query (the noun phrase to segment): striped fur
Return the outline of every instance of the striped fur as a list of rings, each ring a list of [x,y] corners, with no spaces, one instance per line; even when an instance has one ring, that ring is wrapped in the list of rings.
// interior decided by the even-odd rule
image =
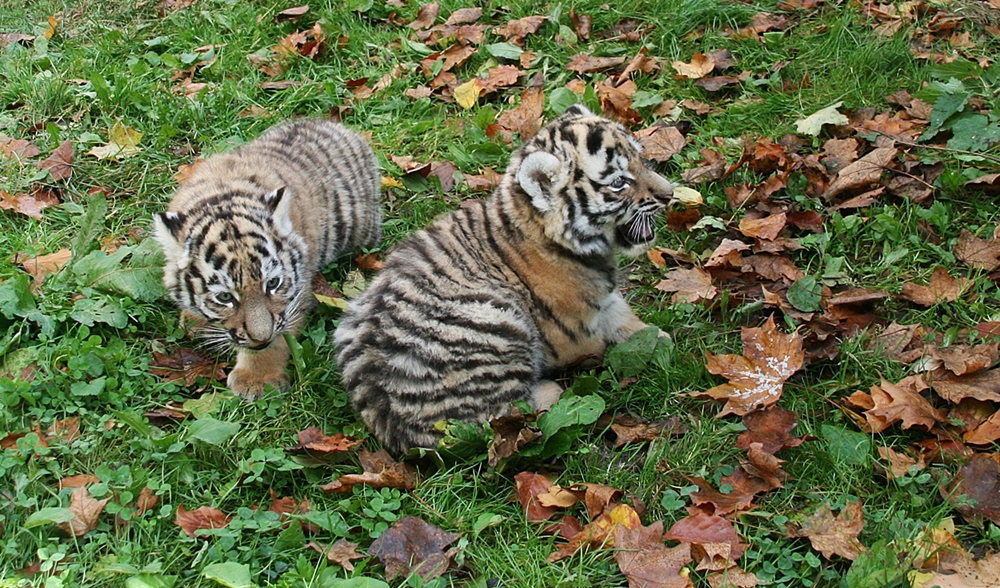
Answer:
[[[182,309],[208,321],[204,333],[210,344],[236,349],[237,361],[228,378],[229,388],[248,399],[258,396],[268,385],[283,390],[289,385],[285,371],[289,352],[282,333],[293,333],[312,303],[311,283],[316,272],[349,250],[377,245],[381,237],[380,178],[377,161],[363,138],[337,123],[311,119],[276,126],[240,149],[206,158],[173,197],[167,212],[154,217],[155,234],[165,253],[164,283],[172,299]]]
[[[655,216],[672,197],[672,185],[642,164],[639,145],[621,126],[575,106],[543,128],[514,155],[498,189],[488,201],[467,201],[463,207],[410,237],[391,252],[369,289],[351,303],[335,333],[337,359],[351,402],[377,437],[394,450],[436,446],[435,423],[445,418],[480,423],[509,411],[511,401],[525,400],[541,411],[556,401],[562,389],[546,376],[585,357],[602,355],[608,344],[620,342],[646,326],[634,315],[616,288],[616,253],[637,255],[653,245]]]

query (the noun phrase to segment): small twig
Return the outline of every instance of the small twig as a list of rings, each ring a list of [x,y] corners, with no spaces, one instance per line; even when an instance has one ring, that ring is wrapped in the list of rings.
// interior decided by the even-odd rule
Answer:
[[[929,145],[924,145],[902,140],[896,136],[874,129],[870,129],[874,132],[892,139],[897,143],[904,146],[925,149],[941,151],[952,153],[958,153],[983,158],[993,162],[1000,165],[1000,157],[993,156],[988,154],[959,149]]]
[[[408,494],[415,499],[432,512],[436,515],[442,520],[447,520],[445,516],[428,503],[413,491]]]

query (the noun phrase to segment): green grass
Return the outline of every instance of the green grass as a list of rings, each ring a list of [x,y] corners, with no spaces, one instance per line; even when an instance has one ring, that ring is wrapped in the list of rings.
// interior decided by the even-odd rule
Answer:
[[[414,514],[448,531],[463,533],[462,568],[428,586],[484,586],[494,578],[504,586],[627,586],[608,550],[586,551],[553,565],[545,560],[556,544],[511,501],[514,474],[522,470],[553,472],[562,486],[585,482],[613,485],[648,508],[642,521],[674,523],[688,514],[667,496],[690,504],[688,475],[715,483],[747,456],[734,444],[742,427],[735,417],[715,418],[719,405],[687,396],[722,382],[705,369],[705,354],[739,353],[741,326],[757,326],[770,311],[724,293],[713,306],[678,304],[654,288],[664,272],[643,259],[627,262],[628,296],[640,317],[674,335],[670,369],[648,367],[625,389],[614,371],[603,368],[566,379],[595,387],[610,411],[658,419],[678,414],[689,432],[643,445],[609,449],[599,428],[584,427],[566,454],[544,460],[521,459],[496,473],[472,458],[426,468],[414,493],[362,488],[347,496],[322,493],[318,486],[359,469],[353,458],[333,466],[303,467],[284,451],[307,426],[364,437],[368,433],[349,407],[332,359],[331,338],[339,313],[318,308],[300,336],[303,364],[293,372],[294,391],[245,404],[225,393],[223,383],[202,381],[198,391],[184,388],[149,373],[154,353],[195,345],[178,325],[177,312],[165,299],[114,298],[127,317],[123,325],[83,324],[72,315],[79,298],[107,299],[67,270],[49,278],[33,299],[37,314],[11,300],[0,300],[0,435],[29,433],[0,455],[0,586],[19,586],[20,570],[41,563],[32,586],[140,586],[143,577],[176,576],[176,586],[217,586],[202,574],[207,566],[228,561],[247,565],[259,586],[327,586],[352,575],[310,551],[265,510],[273,494],[304,499],[334,522],[310,538],[327,544],[342,536],[367,548],[391,518]],[[62,205],[46,209],[40,222],[7,210],[0,213],[0,280],[11,285],[27,278],[13,254],[41,255],[76,245],[79,256],[112,239],[131,246],[147,238],[150,217],[170,200],[179,166],[250,140],[280,120],[340,112],[344,123],[369,135],[386,176],[403,176],[388,155],[454,162],[464,175],[503,169],[514,146],[489,138],[483,130],[499,112],[515,106],[524,85],[504,89],[468,110],[435,97],[413,101],[402,92],[428,82],[416,65],[424,56],[405,25],[417,15],[418,2],[396,8],[377,0],[362,14],[331,0],[314,3],[299,23],[273,22],[273,15],[294,3],[203,0],[177,10],[151,2],[42,2],[0,5],[0,32],[44,35],[50,15],[59,23],[51,39],[0,47],[0,133],[37,144],[43,157],[67,138],[76,150],[71,180],[53,182],[28,163],[0,155],[0,189],[14,195],[46,184],[59,190]],[[707,101],[714,111],[704,116],[684,111],[688,145],[659,170],[672,180],[701,162],[701,148],[719,148],[731,163],[739,159],[745,140],[795,133],[794,121],[841,100],[843,111],[890,108],[885,96],[949,77],[910,52],[914,28],[927,28],[927,17],[884,38],[856,5],[825,2],[815,11],[781,12],[773,2],[639,1],[604,7],[599,0],[547,4],[481,1],[486,25],[540,13],[553,17],[525,45],[537,54],[547,96],[577,75],[564,68],[574,53],[632,57],[643,47],[664,61],[664,72],[636,75],[638,89],[669,99]],[[878,444],[902,448],[927,436],[893,427],[872,439],[872,448],[855,464],[832,451],[825,426],[853,433],[859,429],[834,403],[885,378],[897,382],[910,368],[872,349],[872,333],[839,340],[839,358],[810,364],[787,385],[780,405],[798,414],[797,434],[817,438],[779,454],[790,477],[783,488],[757,496],[754,509],[733,521],[749,549],[739,564],[773,586],[868,587],[847,577],[851,562],[820,558],[805,539],[789,538],[785,522],[797,523],[827,500],[838,510],[848,499],[863,498],[866,523],[860,539],[868,547],[896,538],[913,538],[945,518],[959,516],[937,491],[960,467],[957,462],[934,466],[934,477],[889,482],[875,471]],[[995,144],[984,159],[970,161],[946,152],[912,149],[910,155],[945,162],[933,198],[920,205],[889,196],[864,209],[831,213],[795,177],[777,198],[824,214],[825,237],[803,237],[803,249],[788,254],[805,273],[819,277],[838,257],[843,264],[839,286],[856,285],[897,294],[906,281],[925,283],[937,264],[975,280],[974,296],[925,309],[888,297],[873,310],[886,322],[921,323],[955,338],[960,329],[1000,317],[994,279],[958,265],[951,252],[962,228],[988,238],[1000,217],[992,200],[963,186],[971,171],[997,172]],[[473,195],[461,181],[450,194],[418,182],[386,190],[385,249]],[[61,477],[95,474],[92,496],[111,499],[96,530],[74,539],[49,524],[25,525],[39,509],[68,505],[70,490],[58,490]],[[246,58],[320,20],[330,44],[316,59],[290,58],[278,79],[302,82],[284,91],[262,89],[269,78]],[[191,419],[161,427],[151,425],[144,413],[216,390],[210,418],[241,425],[239,432],[218,446],[191,438]],[[714,93],[672,76],[670,62],[717,49],[730,49],[750,80]],[[765,179],[744,167],[722,181],[698,186],[707,200],[702,212],[734,227],[747,211],[730,209],[723,187]],[[190,539],[173,522],[177,507],[214,506],[235,517],[229,527]],[[143,133],[139,155],[118,161],[87,156],[117,120]],[[661,244],[706,259],[727,231],[709,227],[681,233],[662,231]],[[193,79],[210,85],[192,100],[174,92],[174,74],[204,59],[194,49],[216,44],[213,64],[198,68]],[[998,527],[960,524],[958,537],[968,549],[982,554],[1000,548]],[[968,59],[1000,55],[1000,41],[986,33],[988,15],[961,24],[979,43],[965,52]],[[79,416],[81,437],[43,447],[32,429]],[[762,38],[733,35],[762,10],[789,17],[787,26]],[[593,37],[570,46],[556,39],[560,24],[571,28],[568,9],[593,16]],[[406,72],[370,99],[355,101],[349,83],[366,77],[370,86],[400,64]],[[1000,112],[998,85],[985,74],[965,78],[985,109]],[[131,514],[137,494],[148,485],[160,498],[159,504],[126,527],[115,524],[115,513]],[[654,28],[637,43],[610,32],[623,17]],[[454,72],[462,82],[497,63],[482,50]],[[355,263],[346,258],[325,271],[332,284],[343,281]],[[384,577],[375,558],[355,562],[357,576]],[[107,213],[95,215],[94,189],[107,191]],[[501,516],[499,524],[476,530],[476,520],[489,513]],[[439,21],[470,2],[444,1]],[[803,147],[803,153],[820,153],[826,134]],[[696,586],[708,586],[704,572],[692,572]],[[651,107],[640,107],[646,123],[656,122]],[[951,9],[971,10],[972,2],[952,2]],[[22,369],[31,365],[35,378],[22,381]],[[485,44],[504,40],[487,30]],[[582,76],[589,84],[605,78],[599,74]],[[929,226],[940,243],[923,238]],[[393,585],[418,586],[415,577]],[[933,50],[951,51],[943,40]]]

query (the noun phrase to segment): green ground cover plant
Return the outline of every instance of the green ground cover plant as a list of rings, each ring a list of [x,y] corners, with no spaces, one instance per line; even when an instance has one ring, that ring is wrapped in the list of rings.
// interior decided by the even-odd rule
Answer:
[[[745,586],[866,588],[1000,585],[1000,366],[1000,268],[1000,5],[994,0],[708,2],[704,0],[532,2],[353,0],[308,4],[198,0],[63,2],[0,3],[0,541],[0,586],[316,586]],[[443,446],[403,458],[383,453],[350,408],[332,359],[332,333],[345,300],[362,289],[391,245],[470,198],[486,197],[522,139],[577,101],[626,125],[643,143],[652,166],[687,191],[692,206],[676,205],[663,217],[657,249],[623,267],[622,288],[642,319],[672,334],[668,341],[645,331],[605,356],[602,367],[566,374],[564,398],[548,413],[492,421],[485,429],[445,423]],[[198,160],[249,141],[279,121],[301,116],[334,118],[365,134],[381,161],[386,236],[381,248],[327,267],[317,309],[292,345],[292,391],[244,403],[224,388],[228,356],[214,356],[182,325],[160,286],[160,258],[149,224]]]

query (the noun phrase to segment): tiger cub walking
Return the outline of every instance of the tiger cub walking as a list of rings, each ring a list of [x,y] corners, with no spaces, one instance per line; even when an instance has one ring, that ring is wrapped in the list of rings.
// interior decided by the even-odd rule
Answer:
[[[463,207],[411,236],[388,255],[383,268],[367,290],[350,304],[335,333],[336,356],[350,400],[374,434],[392,449],[404,451],[413,446],[434,447],[439,440],[433,425],[444,418],[480,423],[509,411],[511,401],[525,400],[539,411],[556,402],[562,389],[546,376],[585,356],[603,354],[608,344],[622,342],[646,325],[635,316],[616,288],[616,253],[636,256],[654,243],[654,217],[672,198],[672,184],[642,164],[639,145],[623,127],[576,106],[543,128],[514,155],[496,192],[488,201],[467,201]]]
[[[293,333],[312,303],[311,284],[314,274],[342,254],[353,249],[376,246],[381,237],[380,176],[375,155],[362,137],[335,122],[311,119],[276,126],[236,151],[214,155],[203,161],[177,191],[165,213],[154,216],[155,235],[165,253],[164,284],[177,306],[207,320],[204,333],[210,344],[236,348],[237,361],[226,382],[236,394],[251,399],[260,395],[268,385],[285,390],[289,383],[285,370],[290,354],[282,333]]]

